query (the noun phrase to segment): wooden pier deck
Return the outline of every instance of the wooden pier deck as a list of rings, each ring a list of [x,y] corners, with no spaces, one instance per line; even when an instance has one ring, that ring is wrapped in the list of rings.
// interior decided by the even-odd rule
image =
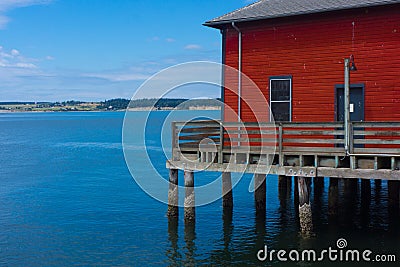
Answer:
[[[339,122],[307,123],[292,122],[288,123],[239,123],[211,121],[172,122],[172,158],[167,161],[167,168],[198,171],[237,172],[305,177],[327,177],[400,180],[400,122],[350,122],[350,146],[346,153],[344,145],[344,134],[343,123]]]

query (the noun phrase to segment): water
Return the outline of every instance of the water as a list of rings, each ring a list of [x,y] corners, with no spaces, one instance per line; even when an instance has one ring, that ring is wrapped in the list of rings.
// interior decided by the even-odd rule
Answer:
[[[350,191],[343,181],[339,181],[337,214],[331,214],[328,206],[329,180],[325,178],[324,189],[313,191],[313,203],[315,236],[306,240],[298,233],[299,225],[293,197],[294,185],[285,190],[278,190],[277,176],[269,176],[267,180],[267,213],[265,219],[256,218],[253,194],[247,191],[252,176],[246,175],[234,189],[234,209],[232,214],[222,212],[221,200],[196,209],[196,226],[184,226],[182,209],[178,220],[168,221],[165,215],[167,207],[144,193],[132,178],[125,163],[121,141],[121,131],[124,113],[37,113],[0,114],[0,266],[189,266],[200,265],[223,266],[270,266],[271,262],[261,263],[256,258],[257,251],[267,244],[270,249],[319,249],[336,246],[337,238],[345,238],[351,248],[370,249],[375,253],[399,255],[400,220],[398,203],[388,201],[387,183],[383,181],[381,187],[371,184],[371,194],[364,194],[359,183],[356,191]],[[161,151],[161,140],[171,138],[168,130],[160,136],[160,124],[169,112],[156,112],[151,118],[147,143],[156,168],[166,179],[168,174],[164,164],[167,156]],[[182,120],[193,115],[204,114],[209,117],[218,117],[218,112],[178,112],[177,117]],[[216,178],[214,173],[195,173],[196,183],[203,183]],[[140,156],[145,154],[140,142],[131,144],[130,150]],[[138,122],[145,119],[145,113],[137,112]],[[275,265],[292,266],[293,264],[274,261]],[[295,263],[301,266],[311,263]]]

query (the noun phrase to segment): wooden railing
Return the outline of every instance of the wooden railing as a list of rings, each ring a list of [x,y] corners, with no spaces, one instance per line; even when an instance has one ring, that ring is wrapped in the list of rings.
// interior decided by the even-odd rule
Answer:
[[[311,157],[315,155],[322,157],[341,157],[358,155],[369,157],[379,156],[400,157],[400,122],[354,122],[350,124],[350,148],[347,154],[344,147],[344,136],[343,123],[339,122],[307,123],[245,123],[210,121],[192,121],[190,122],[172,122],[173,161],[186,160],[202,162],[222,163],[233,162],[238,164],[245,163],[260,162],[265,158],[281,166],[286,165],[285,156],[289,155]]]
[[[351,144],[350,149],[353,154],[363,154],[386,155],[391,154],[395,156],[400,155],[400,122],[353,122],[350,128]]]
[[[202,156],[207,158],[203,159],[206,161],[210,161],[209,157],[211,155],[204,153],[210,153],[213,158],[218,154],[222,155],[221,147],[223,135],[222,125],[217,121],[208,121],[172,122],[172,154],[174,160],[179,160],[183,157],[189,160],[200,160]],[[204,151],[203,155],[199,154]]]

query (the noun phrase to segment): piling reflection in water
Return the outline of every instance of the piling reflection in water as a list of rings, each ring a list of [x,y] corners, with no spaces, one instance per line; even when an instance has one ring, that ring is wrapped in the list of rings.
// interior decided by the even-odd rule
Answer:
[[[339,198],[339,179],[337,178],[330,178],[329,188],[328,195],[329,193],[328,200],[328,216],[329,220],[335,222],[338,218]]]
[[[280,206],[279,211],[280,217],[279,215],[280,221],[280,225],[286,225],[288,221],[288,215],[286,212],[287,208],[291,206],[289,205],[288,201],[290,200],[291,186],[291,178],[289,177],[283,176],[279,176],[278,185],[278,194]]]
[[[233,217],[233,208],[231,207],[224,207],[223,212],[223,218],[222,216],[223,222],[223,237],[224,251],[228,253],[231,245],[233,228],[233,221],[232,223]]]
[[[357,217],[356,211],[357,211],[359,196],[358,198],[358,185],[359,179],[342,179],[343,187],[343,209],[342,207],[343,214],[341,214],[341,218],[346,219],[341,222],[343,223],[348,227],[354,227],[357,220],[356,221]]]
[[[388,181],[388,217],[389,229],[392,231],[398,231],[400,219],[399,204],[400,182],[396,181]]]
[[[166,255],[169,261],[171,267],[172,266],[176,266],[179,264],[177,263],[181,261],[181,255],[179,251],[178,242],[179,238],[178,237],[178,218],[176,217],[169,217],[168,220],[168,239],[170,246],[166,251]]]
[[[371,181],[367,179],[361,179],[361,195],[360,216],[360,224],[365,227],[368,227],[370,224],[370,215],[371,195]]]
[[[261,248],[263,247],[265,243],[266,229],[266,221],[265,212],[263,217],[260,213],[260,211],[258,211],[255,217],[255,228],[254,226],[255,239],[254,244],[255,242],[255,248]]]
[[[186,266],[195,266],[196,264],[195,255],[196,247],[195,238],[196,240],[195,223],[193,222],[189,223],[185,223],[184,233],[185,249],[185,257],[183,261],[183,265]]]

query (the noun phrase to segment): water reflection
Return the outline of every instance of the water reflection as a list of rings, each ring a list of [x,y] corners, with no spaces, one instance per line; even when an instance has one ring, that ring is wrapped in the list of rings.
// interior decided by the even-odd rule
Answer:
[[[271,194],[276,196],[276,202],[271,201],[271,195],[267,199],[267,208],[263,217],[255,208],[253,199],[248,199],[248,208],[242,209],[238,208],[220,207],[221,221],[217,229],[213,229],[206,225],[197,225],[197,227],[221,233],[214,235],[208,240],[201,242],[202,236],[196,236],[194,225],[185,225],[183,242],[179,242],[177,222],[170,222],[168,230],[168,238],[170,246],[167,250],[170,266],[192,266],[201,264],[215,266],[272,266],[293,266],[289,263],[267,262],[262,263],[258,261],[256,256],[258,251],[268,244],[268,249],[313,249],[317,250],[334,246],[339,238],[345,238],[352,248],[370,248],[377,252],[396,254],[400,249],[398,241],[399,236],[400,208],[399,204],[400,184],[396,182],[386,182],[355,179],[319,178],[314,179],[312,194],[312,206],[314,227],[314,235],[310,238],[304,238],[299,234],[297,188],[297,179],[289,178],[276,179],[273,185],[267,183],[267,194]],[[200,242],[211,247],[207,249],[199,247]],[[336,266],[336,263],[324,262],[323,265]],[[311,266],[306,263],[297,263],[296,266]]]
[[[315,177],[314,180],[314,197],[313,206],[316,207],[316,210],[320,210],[323,204],[324,182],[325,184],[324,178],[320,177]]]
[[[179,266],[179,262],[181,261],[181,255],[179,251],[178,242],[179,238],[178,237],[178,218],[176,217],[169,217],[168,220],[168,239],[170,246],[167,248],[166,253],[167,259],[168,257],[169,266]]]
[[[196,247],[195,240],[196,238],[195,225],[194,221],[190,223],[185,223],[184,231],[185,251],[185,258],[183,261],[183,265],[186,266],[194,266],[196,265],[195,256]]]
[[[378,203],[379,205],[381,198],[382,181],[383,180],[377,179],[375,179],[374,182],[374,187],[375,185],[374,192],[374,199],[377,205]]]
[[[370,223],[370,215],[371,195],[371,181],[366,179],[362,179],[361,182],[361,196],[360,217],[360,221],[361,227],[365,228],[369,227]]]
[[[222,216],[223,222],[223,235],[224,243],[223,241],[224,247],[224,248],[226,251],[229,247],[231,242],[233,227],[233,222],[232,224],[233,216],[233,207],[225,207],[223,210],[223,218]]]
[[[343,187],[343,209],[342,207],[343,214],[341,214],[342,223],[348,227],[355,227],[357,211],[358,199],[358,179],[342,179]]]
[[[296,215],[298,215],[298,210],[299,200],[299,196],[298,191],[299,193],[298,184],[298,178],[296,177],[294,177],[294,199],[293,197],[295,208],[296,206],[296,213],[297,211]]]
[[[398,231],[400,219],[399,204],[400,182],[396,181],[388,181],[388,220],[389,228],[392,232],[396,232]]]
[[[261,216],[260,213],[256,213],[258,214],[255,217],[255,225],[254,229],[255,241],[251,242],[250,240],[249,244],[250,244],[254,242],[256,250],[257,248],[259,249],[263,248],[265,243],[266,229],[266,218],[265,216]]]
[[[278,196],[280,205],[279,210],[280,225],[286,225],[288,221],[288,216],[290,215],[286,212],[289,207],[290,207],[290,203],[287,203],[290,201],[291,197],[290,198],[291,190],[291,178],[287,177],[279,177],[278,186]]]

